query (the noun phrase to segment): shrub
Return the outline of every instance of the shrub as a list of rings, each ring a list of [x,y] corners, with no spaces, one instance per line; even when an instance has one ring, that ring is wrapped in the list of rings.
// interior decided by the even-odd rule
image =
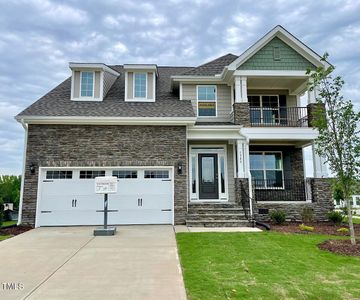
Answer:
[[[328,219],[334,223],[334,224],[338,224],[342,223],[342,222],[344,218],[343,214],[337,211],[332,211],[328,213]]]
[[[275,210],[271,212],[270,216],[271,220],[280,225],[284,223],[286,219],[286,213],[284,211],[280,210]]]
[[[342,233],[348,233],[349,231],[349,229],[344,227],[337,229],[337,232]]]
[[[301,217],[303,222],[312,222],[314,219],[313,209],[309,207],[305,207],[301,212]]]
[[[312,232],[314,231],[314,227],[310,226],[307,226],[303,224],[299,225],[300,230],[308,232]]]

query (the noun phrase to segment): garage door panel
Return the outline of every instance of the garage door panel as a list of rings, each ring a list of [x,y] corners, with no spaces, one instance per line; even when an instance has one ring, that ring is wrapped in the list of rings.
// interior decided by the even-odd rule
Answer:
[[[41,213],[40,222],[40,226],[56,226],[79,225],[99,225],[103,224],[103,214],[92,211],[87,211],[85,210],[81,211],[57,210],[50,213]]]
[[[38,225],[43,226],[82,225],[97,225],[103,223],[103,213],[97,211],[103,209],[104,203],[104,195],[100,194],[95,194],[95,179],[90,179],[69,178],[63,179],[42,180],[41,185],[41,190],[38,214],[39,214]],[[137,177],[139,178],[118,178],[118,193],[108,195],[108,206],[109,210],[116,210],[116,212],[109,212],[109,224],[171,224],[173,215],[172,206],[173,182],[169,179]],[[138,175],[144,173],[138,169]],[[74,175],[79,173],[72,170]]]
[[[172,211],[150,210],[128,210],[126,211],[122,211],[111,213],[109,213],[109,224],[117,225],[124,224],[171,224],[172,220]]]

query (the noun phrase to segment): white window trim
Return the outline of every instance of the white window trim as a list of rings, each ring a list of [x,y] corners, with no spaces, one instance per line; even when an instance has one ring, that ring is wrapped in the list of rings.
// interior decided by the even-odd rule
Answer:
[[[80,71],[80,84],[79,95],[79,99],[84,100],[93,100],[98,98],[95,98],[95,71],[87,71],[83,70],[85,71]],[[82,82],[82,75],[84,72],[88,73],[92,73],[93,75],[93,80],[92,93],[92,97],[85,96],[81,96]]]
[[[217,85],[196,85],[196,95],[197,105],[196,109],[197,117],[202,119],[217,118],[218,114],[217,109],[218,111],[217,94]],[[215,101],[214,99],[215,105],[215,116],[199,116],[199,107],[198,103],[201,102],[211,102],[211,100],[199,100],[198,95],[198,88],[200,87],[213,87],[215,90]]]
[[[130,71],[126,71],[125,78],[125,102],[155,102],[156,92],[156,72],[138,71],[128,70]],[[135,97],[135,74],[146,74],[146,97]],[[148,76],[149,72],[153,74],[153,93],[152,97],[148,99]],[[128,74],[129,72],[133,73],[133,82],[132,84],[133,98],[128,98]]]
[[[134,100],[139,100],[146,101],[148,97],[148,73],[146,72],[133,72],[133,96]],[[136,97],[135,94],[135,79],[136,75],[145,75],[145,97]]]
[[[191,145],[189,152],[189,186],[190,202],[220,202],[218,201],[226,202],[230,201],[229,200],[228,170],[227,151],[227,145],[219,144],[215,144],[213,145]],[[218,163],[218,191],[219,199],[199,199],[199,180],[198,173],[199,175],[198,166],[198,154],[218,154],[217,164]],[[192,157],[195,157],[196,167],[195,165],[196,186],[196,193],[192,193]],[[220,158],[222,155],[224,158],[224,177],[225,193],[221,193],[221,167]]]
[[[285,190],[284,183],[284,172],[283,155],[282,151],[249,151],[249,155],[251,155],[253,153],[261,153],[263,157],[266,153],[280,153],[281,157],[281,162],[282,182],[282,187],[267,187],[266,178],[266,171],[279,171],[279,169],[266,169],[265,166],[265,160],[263,160],[263,169],[253,169],[256,171],[261,171],[264,173],[265,187],[255,187],[255,189],[262,190]],[[250,166],[250,161],[249,163],[249,169],[251,173],[251,169],[252,170]]]

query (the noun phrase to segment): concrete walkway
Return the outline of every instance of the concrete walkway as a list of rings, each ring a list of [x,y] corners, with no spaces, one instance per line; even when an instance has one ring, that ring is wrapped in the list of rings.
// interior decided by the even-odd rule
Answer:
[[[118,227],[116,235],[112,237],[92,237],[93,227],[38,228],[1,242],[0,247],[1,266],[0,275],[0,299],[138,299],[186,299],[186,295],[177,254],[176,242],[172,226],[126,226]]]

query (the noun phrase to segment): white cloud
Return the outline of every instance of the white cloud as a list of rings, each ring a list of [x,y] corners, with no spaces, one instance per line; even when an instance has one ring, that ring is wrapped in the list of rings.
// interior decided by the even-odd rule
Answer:
[[[42,16],[44,16],[53,22],[60,23],[64,23],[65,25],[74,24],[80,24],[84,23],[88,21],[88,16],[86,12],[78,8],[72,7],[68,5],[56,3],[46,0],[33,0],[29,1],[24,1],[25,3],[32,4],[38,11]]]

